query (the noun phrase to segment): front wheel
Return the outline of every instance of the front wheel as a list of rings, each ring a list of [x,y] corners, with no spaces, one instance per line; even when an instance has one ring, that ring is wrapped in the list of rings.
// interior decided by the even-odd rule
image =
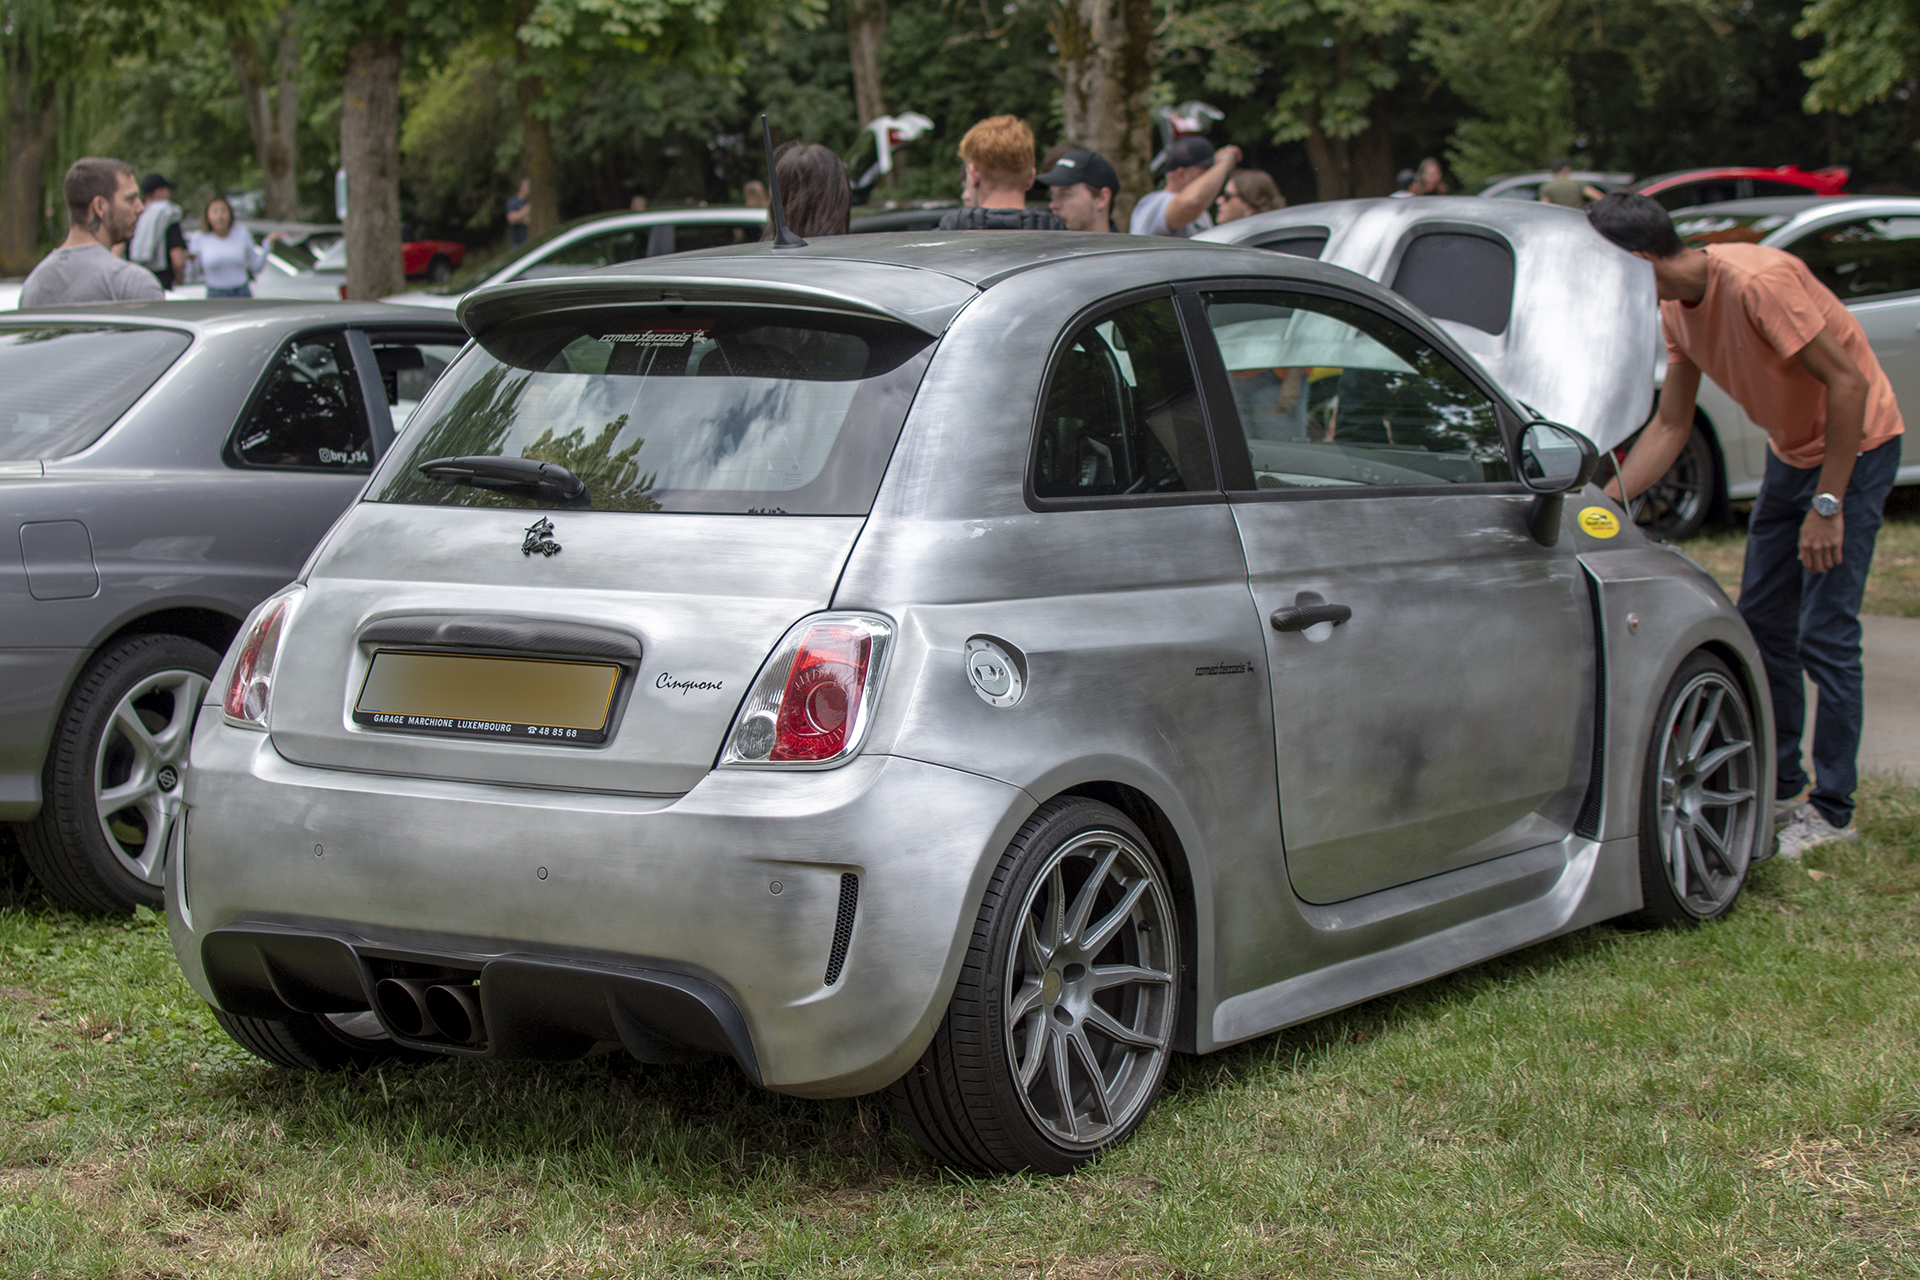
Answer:
[[[984,1171],[1066,1173],[1129,1137],[1139,1127],[1158,1092],[1171,1055],[1179,1001],[1177,917],[1168,878],[1145,834],[1109,805],[1081,797],[1062,797],[1041,807],[1010,844],[989,884],[948,1010],[923,1058],[891,1089],[896,1113],[925,1149],[945,1163]]]
[[[1762,840],[1772,836],[1759,790],[1762,762],[1754,737],[1755,722],[1744,686],[1722,660],[1698,650],[1683,662],[1665,691],[1653,722],[1655,730],[1647,751],[1642,784],[1640,853],[1643,906],[1636,919],[1646,925],[1687,928],[1730,912]]]
[[[436,254],[429,262],[426,273],[428,280],[435,285],[445,284],[451,277],[454,269],[451,261],[445,254]]]

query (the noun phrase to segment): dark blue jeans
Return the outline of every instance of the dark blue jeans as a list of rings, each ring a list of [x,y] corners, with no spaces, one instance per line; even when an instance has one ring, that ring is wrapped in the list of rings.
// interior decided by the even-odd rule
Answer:
[[[1842,563],[1823,575],[1806,572],[1798,560],[1799,532],[1818,488],[1820,470],[1789,467],[1769,450],[1762,484],[1752,513],[1738,607],[1757,643],[1766,667],[1775,719],[1778,798],[1794,796],[1809,783],[1800,757],[1805,721],[1804,677],[1811,677],[1819,696],[1813,743],[1813,762],[1817,783],[1810,800],[1827,821],[1839,827],[1851,822],[1864,706],[1860,610],[1883,508],[1899,466],[1902,442],[1898,437],[1858,457],[1843,500]]]

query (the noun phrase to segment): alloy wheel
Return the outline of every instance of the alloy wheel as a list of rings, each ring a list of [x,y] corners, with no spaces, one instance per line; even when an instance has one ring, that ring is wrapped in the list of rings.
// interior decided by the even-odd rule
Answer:
[[[1657,814],[1661,857],[1675,898],[1691,914],[1705,919],[1719,913],[1740,889],[1749,863],[1761,807],[1757,789],[1760,764],[1744,699],[1721,673],[1709,671],[1695,676],[1674,701],[1662,733]]]
[[[1109,831],[1088,831],[1060,846],[1031,882],[1011,945],[1004,993],[1006,1049],[1017,1078],[1017,1090],[1031,1119],[1055,1142],[1070,1149],[1092,1149],[1129,1128],[1150,1103],[1171,1051],[1175,937],[1167,888],[1154,860],[1128,838]]]
[[[203,675],[188,670],[167,670],[142,679],[118,702],[102,733],[94,761],[94,802],[99,825],[108,845],[129,873],[150,886],[162,883],[163,855],[172,826],[182,810],[189,750],[195,714],[209,683]]]

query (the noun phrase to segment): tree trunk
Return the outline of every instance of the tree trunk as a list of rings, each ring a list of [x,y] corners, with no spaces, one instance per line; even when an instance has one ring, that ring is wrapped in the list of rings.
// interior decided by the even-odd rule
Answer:
[[[278,30],[272,80],[247,16],[229,16],[226,25],[227,38],[262,178],[268,218],[294,222],[298,217],[294,144],[297,119],[298,38],[294,29],[295,9],[289,5],[278,14]]]
[[[1315,176],[1317,197],[1320,201],[1389,195],[1395,188],[1393,167],[1384,98],[1376,93],[1369,104],[1370,126],[1354,137],[1339,137],[1328,134],[1317,120],[1311,122],[1304,141]]]
[[[1151,170],[1152,126],[1150,116],[1154,36],[1154,14],[1151,0],[1064,0],[1049,27],[1059,51],[1064,136],[1082,140],[1115,165],[1123,188],[1114,202],[1114,219],[1125,229],[1134,204],[1154,185]]]
[[[348,297],[354,299],[377,299],[399,292],[405,285],[399,208],[398,107],[402,38],[399,34],[363,34],[348,47],[343,85],[341,124],[341,156],[348,183],[348,212],[345,229]]]
[[[43,212],[46,163],[57,136],[56,85],[50,80],[38,83],[31,35],[17,28],[0,36],[0,82],[4,82],[4,136],[0,138],[5,167],[0,170],[0,275],[24,275],[36,265]]]
[[[847,0],[849,51],[857,114],[856,128],[863,128],[876,118],[888,114],[881,76],[881,56],[888,18],[886,0]]]
[[[544,79],[523,71],[515,83],[522,135],[521,167],[523,176],[531,180],[528,234],[530,239],[537,239],[553,231],[559,224],[557,173],[549,121],[537,111],[545,95]],[[520,58],[524,61],[523,45]]]

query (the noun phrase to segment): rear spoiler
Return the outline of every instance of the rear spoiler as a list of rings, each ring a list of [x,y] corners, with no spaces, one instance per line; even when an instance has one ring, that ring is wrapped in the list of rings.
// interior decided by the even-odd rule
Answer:
[[[898,306],[821,284],[741,275],[588,274],[577,277],[521,282],[477,290],[461,301],[456,314],[469,333],[477,338],[497,325],[526,314],[613,305],[695,302],[799,308],[890,320],[937,337],[963,304],[979,292],[975,287],[946,274],[909,268],[894,268],[911,276],[907,289],[890,291],[906,295]],[[732,259],[757,262],[761,271],[787,273],[803,265],[800,261],[767,264],[755,259]],[[873,264],[830,263],[844,278],[848,267],[872,269]]]

